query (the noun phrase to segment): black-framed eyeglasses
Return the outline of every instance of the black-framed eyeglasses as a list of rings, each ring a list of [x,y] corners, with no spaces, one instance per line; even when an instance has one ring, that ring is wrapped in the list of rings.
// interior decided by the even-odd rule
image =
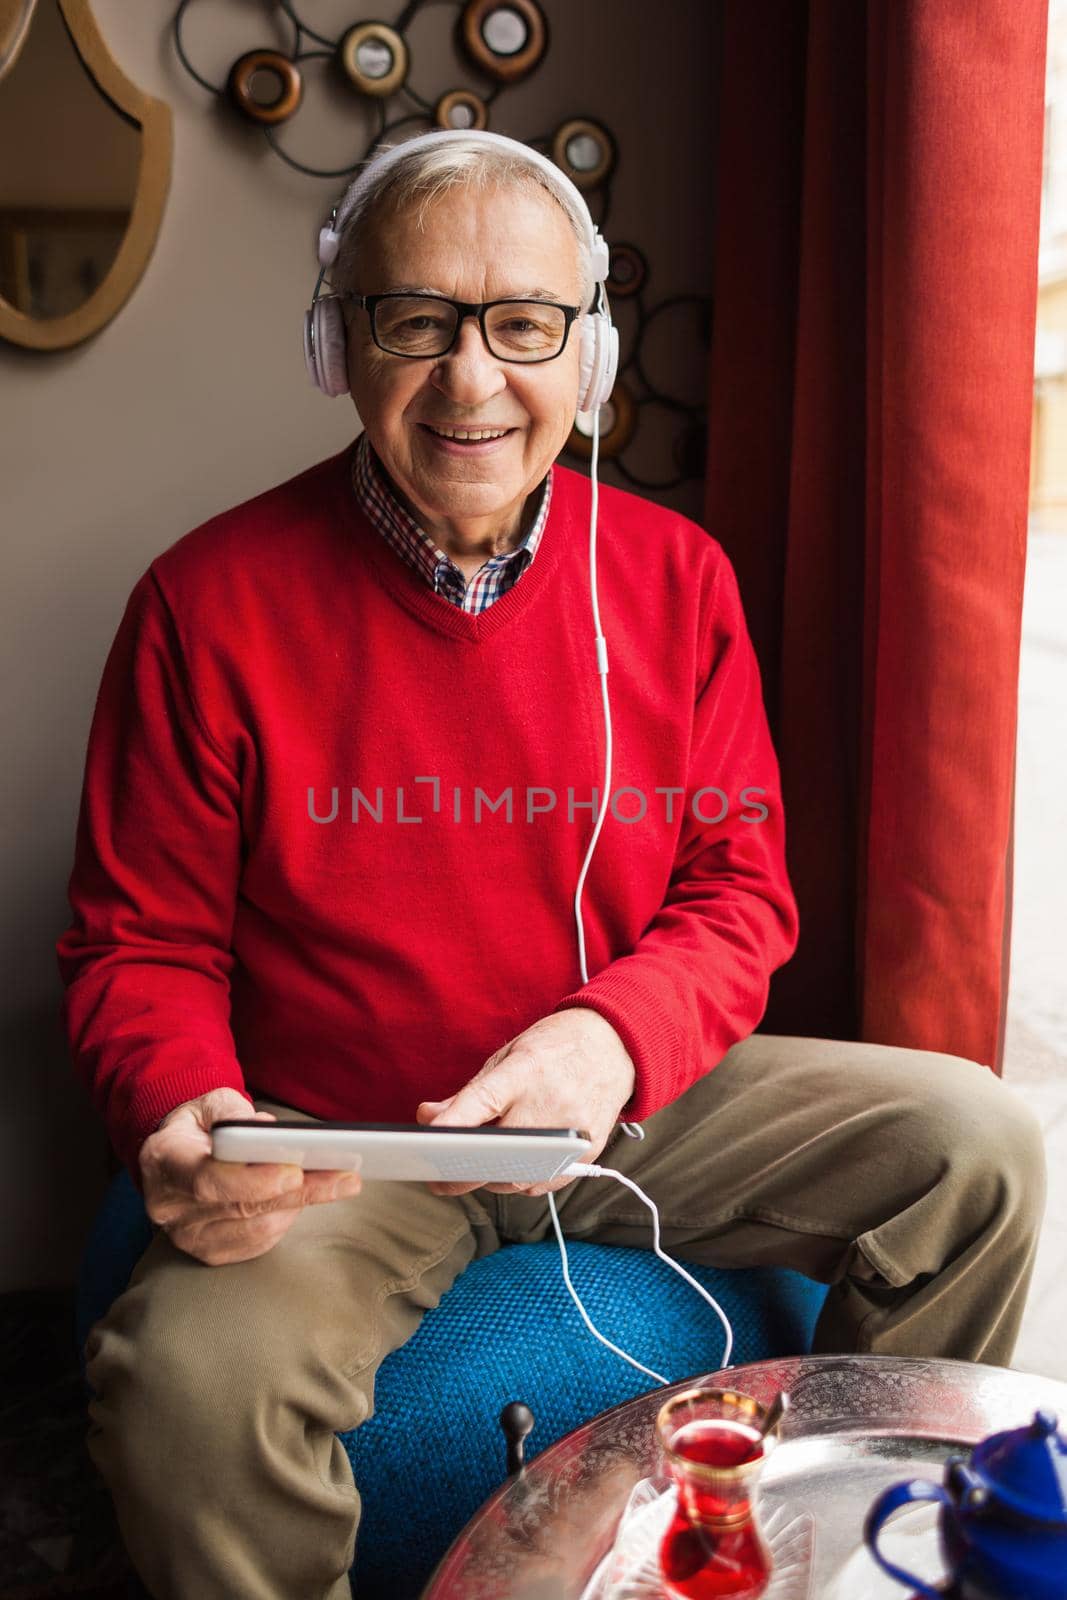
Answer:
[[[340,297],[368,310],[374,343],[386,353],[409,359],[425,359],[445,355],[455,344],[462,321],[471,315],[478,319],[486,346],[496,359],[526,363],[553,360],[562,353],[571,324],[582,308],[541,300],[509,298],[479,304],[456,301],[442,296],[414,295],[398,291],[365,296],[342,290]]]

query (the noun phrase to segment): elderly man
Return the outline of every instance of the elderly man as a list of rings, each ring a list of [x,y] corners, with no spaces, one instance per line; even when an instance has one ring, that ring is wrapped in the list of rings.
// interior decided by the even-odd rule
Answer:
[[[111,1489],[128,1551],[157,1600],[288,1600],[346,1596],[361,1501],[337,1433],[371,1414],[376,1370],[475,1257],[549,1232],[546,1185],[426,1185],[213,1160],[209,1128],[229,1116],[580,1127],[659,1203],[665,1248],[700,1263],[790,1265],[831,1285],[815,1347],[1009,1360],[1025,1296],[1044,1197],[1041,1139],[1031,1116],[989,1070],[966,1060],[868,1044],[756,1035],[771,973],[793,953],[798,920],[786,873],[778,774],[735,580],[720,544],[691,522],[628,493],[601,488],[599,577],[619,785],[584,887],[588,982],[579,982],[571,902],[598,803],[604,739],[589,612],[588,480],[558,464],[580,393],[578,336],[593,286],[586,244],[559,192],[520,155],[457,139],[394,162],[339,253],[333,287],[346,295],[348,381],[364,430],[353,446],[193,531],[154,559],[133,590],[104,672],[90,738],[70,897],[75,919],[57,945],[73,1056],[160,1230],[88,1346],[92,1455]],[[565,1233],[646,1247],[646,1219],[612,1183],[578,1179],[552,1185]]]

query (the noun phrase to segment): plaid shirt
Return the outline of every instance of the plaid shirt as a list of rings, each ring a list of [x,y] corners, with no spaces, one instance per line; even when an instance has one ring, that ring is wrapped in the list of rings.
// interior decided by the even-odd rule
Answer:
[[[517,583],[535,556],[548,513],[552,486],[552,468],[543,480],[541,503],[534,522],[523,543],[514,550],[490,557],[468,583],[460,570],[413,519],[398,500],[364,431],[358,438],[352,456],[352,483],[357,499],[371,523],[393,550],[440,594],[461,609],[474,613],[482,612]]]

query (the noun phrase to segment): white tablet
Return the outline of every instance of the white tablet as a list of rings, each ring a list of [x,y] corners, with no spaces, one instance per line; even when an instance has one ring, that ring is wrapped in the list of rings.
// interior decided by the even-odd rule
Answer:
[[[585,1159],[593,1144],[587,1133],[571,1129],[521,1129],[497,1127],[430,1127],[418,1125],[279,1120],[271,1122],[249,1118],[217,1120],[212,1127],[212,1154],[216,1159],[235,1162],[292,1163],[306,1169],[357,1169],[364,1178],[478,1183],[501,1182],[532,1184],[550,1181],[572,1162]]]

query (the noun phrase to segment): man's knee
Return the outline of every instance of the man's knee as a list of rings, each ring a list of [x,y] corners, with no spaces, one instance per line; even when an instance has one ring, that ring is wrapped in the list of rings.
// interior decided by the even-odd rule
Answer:
[[[1041,1127],[1023,1099],[989,1069],[969,1059],[947,1053],[866,1042],[757,1036],[745,1044],[747,1080],[771,1084],[779,1116],[795,1107],[817,1104],[845,1137],[853,1131],[872,1190],[886,1185],[917,1224],[937,1211],[954,1241],[980,1233],[992,1224],[1013,1229],[1017,1238],[1036,1234],[1045,1206],[1045,1160]]]
[[[970,1158],[973,1166],[988,1164],[1021,1209],[1033,1212],[1037,1221],[1043,1216],[1046,1190],[1046,1165],[1043,1133],[1037,1117],[1017,1092],[987,1069],[980,1069],[977,1075],[977,1091],[973,1077],[966,1089],[965,1129],[971,1134]]]
[[[950,1053],[860,1041],[754,1034],[734,1046],[709,1078],[710,1091],[728,1094],[735,1080],[745,1094],[761,1096],[776,1115],[815,1104],[825,1109],[825,1117],[849,1123],[877,1116],[887,1138],[891,1128],[900,1162],[913,1155],[924,1160],[949,1160],[1040,1179],[1043,1188],[1044,1157],[1040,1127],[1024,1101],[987,1067]]]
[[[1044,1213],[1046,1183],[1044,1142],[1040,1123],[1022,1098],[984,1065],[939,1051],[893,1050],[900,1091],[896,1136],[899,1141],[901,1159],[940,1183],[953,1198],[960,1231],[966,1233],[970,1224],[977,1234],[992,1221],[1019,1236],[1036,1235]]]
[[[153,1329],[150,1316],[134,1324],[119,1299],[109,1314],[93,1327],[86,1344],[86,1376],[93,1392],[89,1405],[89,1450],[103,1471],[121,1458],[128,1470],[156,1470],[170,1452],[189,1449],[210,1455],[212,1438],[220,1427],[234,1425],[250,1380],[255,1381],[254,1338],[248,1341],[250,1359],[246,1366],[228,1360],[224,1342],[182,1338],[177,1330]]]

